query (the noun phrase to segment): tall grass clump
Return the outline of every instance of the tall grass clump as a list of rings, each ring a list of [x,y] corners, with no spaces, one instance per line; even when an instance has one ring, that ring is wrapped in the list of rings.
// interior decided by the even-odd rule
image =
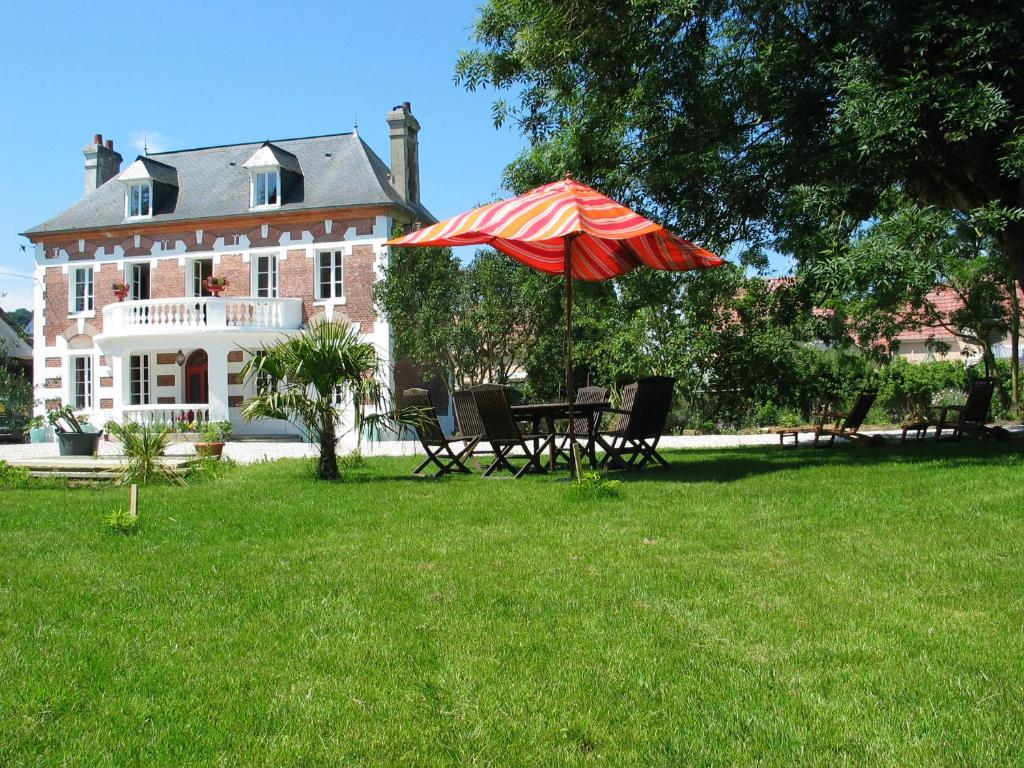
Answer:
[[[160,462],[160,458],[166,450],[172,429],[163,425],[142,425],[134,423],[108,425],[112,433],[121,442],[126,461],[118,471],[117,483],[121,485],[139,484],[143,485],[159,480],[165,480],[174,484],[184,484],[183,480],[175,470]]]

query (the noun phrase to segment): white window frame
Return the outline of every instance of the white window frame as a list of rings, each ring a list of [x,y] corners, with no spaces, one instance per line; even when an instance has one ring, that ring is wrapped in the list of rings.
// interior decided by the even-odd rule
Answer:
[[[282,194],[280,167],[265,167],[251,169],[250,174],[250,209],[263,209],[276,208],[280,207]],[[264,202],[268,196],[265,192],[262,200],[258,199],[259,176],[272,176],[274,177],[275,188],[276,192],[276,200],[273,202]]]
[[[149,300],[152,296],[152,288],[153,266],[152,262],[146,261],[125,262],[125,282],[129,289],[128,300]],[[138,296],[137,283],[137,275],[136,270],[144,267],[149,269],[149,295],[143,296]]]
[[[92,410],[94,406],[95,389],[93,357],[91,354],[81,354],[69,355],[68,360],[69,378],[69,390],[67,402],[72,405],[73,410]],[[82,404],[79,404],[78,394],[78,364],[79,360],[83,361],[83,387]]]
[[[146,219],[152,218],[154,205],[154,193],[152,181],[146,181],[144,182],[134,182],[126,185],[125,202],[125,219],[130,220]],[[144,214],[141,210],[142,196],[143,187],[148,191],[148,209]],[[131,213],[133,198],[138,189],[139,197],[139,206],[140,212],[135,214]]]
[[[197,263],[207,261],[209,262],[211,267],[210,274],[213,274],[214,261],[212,257],[200,257],[198,258],[190,258],[186,260],[187,267],[185,273],[185,296],[192,298],[199,298],[204,296],[200,285],[197,289],[195,277],[195,271]]]
[[[68,306],[69,315],[86,316],[92,315],[95,310],[95,269],[91,266],[76,266],[68,269],[69,279]],[[83,302],[81,310],[78,306],[78,296],[79,274],[88,271],[88,280],[83,283],[86,287],[82,298]]]
[[[335,385],[332,394],[332,403],[335,409],[344,409],[349,405],[343,389],[342,385]]]
[[[128,355],[129,374],[128,379],[128,401],[130,406],[147,405],[152,402],[152,378],[150,362],[150,356],[144,353]],[[134,389],[137,380],[138,386],[138,396],[137,401]]]
[[[315,273],[314,278],[314,293],[316,301],[327,303],[344,303],[346,290],[345,277],[345,263],[348,256],[342,248],[336,249],[325,249],[316,251],[316,256],[314,266]],[[329,290],[325,296],[322,284],[322,256],[331,255]],[[338,270],[340,266],[341,283],[339,291],[337,284],[338,280]]]
[[[280,289],[279,270],[279,257],[277,252],[266,252],[262,253],[253,253],[250,258],[252,268],[251,275],[252,296],[264,298],[278,298]],[[273,267],[268,271],[268,290],[266,294],[260,294],[259,277],[261,273],[261,260],[269,260]]]

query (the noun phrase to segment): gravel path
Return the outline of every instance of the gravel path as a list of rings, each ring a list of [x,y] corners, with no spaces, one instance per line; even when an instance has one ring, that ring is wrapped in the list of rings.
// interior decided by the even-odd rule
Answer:
[[[317,456],[317,447],[311,444],[284,442],[245,442],[228,442],[223,455],[243,464],[286,458],[303,458]],[[773,434],[746,434],[734,435],[665,436],[659,446],[672,449],[730,448],[734,447],[778,444],[778,436]],[[58,455],[57,445],[53,443],[36,444],[0,444],[0,460],[43,458]],[[422,455],[422,450],[418,443],[410,441],[384,441],[364,444],[362,453],[367,456],[389,456]],[[169,448],[168,455],[193,455],[196,449],[192,443],[174,443]],[[100,455],[120,455],[120,447],[117,443],[100,442]],[[344,445],[339,448],[339,453],[346,453],[352,447]],[[804,436],[800,446],[809,445],[809,436]],[[898,430],[882,433],[890,436],[900,434]]]

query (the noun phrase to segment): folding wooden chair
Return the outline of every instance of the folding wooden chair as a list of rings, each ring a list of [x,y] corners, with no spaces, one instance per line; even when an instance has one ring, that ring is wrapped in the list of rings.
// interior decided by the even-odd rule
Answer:
[[[600,420],[600,412],[595,411],[589,415],[574,416],[572,424],[572,432],[576,440],[584,442],[584,450],[594,463],[594,436],[597,425]],[[589,405],[607,402],[609,392],[607,388],[598,386],[588,386],[577,389],[574,401],[575,405]],[[570,452],[571,448],[568,438],[568,421],[566,420],[565,430],[560,434],[557,450],[558,458],[565,460],[568,464],[572,461]]]
[[[517,479],[529,472],[546,472],[543,461],[547,449],[555,435],[544,435],[522,434],[510,407],[504,387],[485,385],[471,389],[483,427],[484,437],[493,450],[495,458],[485,471],[484,476],[490,476],[498,470],[508,471]],[[523,458],[526,462],[518,469],[510,460],[514,458]],[[518,448],[523,456],[513,456],[512,452]]]
[[[479,440],[479,436],[461,436],[450,438],[445,435],[437,417],[436,410],[431,401],[429,393],[426,389],[414,388],[403,392],[403,418],[413,423],[420,441],[426,453],[426,459],[412,471],[414,475],[418,475],[428,466],[432,464],[439,468],[431,477],[440,477],[452,472],[470,473],[464,462],[471,454]],[[460,450],[453,450],[452,446],[460,443],[464,444]]]
[[[480,456],[493,455],[493,450],[488,447],[483,447],[484,427],[479,414],[473,392],[469,390],[459,390],[452,393],[453,407],[459,436],[466,438],[475,437],[478,441],[469,456],[478,469],[484,469],[476,457]]]
[[[608,411],[617,415],[614,425],[610,430],[597,432],[595,437],[596,442],[605,452],[600,465],[614,468],[639,469],[654,461],[666,467],[671,466],[656,450],[670,411],[675,379],[670,377],[656,376],[641,379],[623,389],[621,408]]]

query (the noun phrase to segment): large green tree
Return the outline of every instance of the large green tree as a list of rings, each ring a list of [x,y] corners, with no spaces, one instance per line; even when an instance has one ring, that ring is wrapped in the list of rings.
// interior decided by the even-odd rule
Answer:
[[[456,78],[470,89],[488,86],[516,96],[511,102],[500,96],[494,106],[495,121],[515,120],[531,139],[531,148],[508,168],[506,182],[515,191],[558,176],[566,168],[690,237],[721,250],[739,248],[748,260],[760,262],[768,247],[811,261],[837,238],[843,242],[875,214],[881,197],[897,188],[918,203],[972,215],[984,210],[1003,219],[993,236],[1020,283],[1024,285],[1024,91],[1020,50],[1024,49],[1024,15],[1017,0],[838,1],[815,3],[767,0],[491,0],[482,7],[473,31],[476,47],[460,55]]]

